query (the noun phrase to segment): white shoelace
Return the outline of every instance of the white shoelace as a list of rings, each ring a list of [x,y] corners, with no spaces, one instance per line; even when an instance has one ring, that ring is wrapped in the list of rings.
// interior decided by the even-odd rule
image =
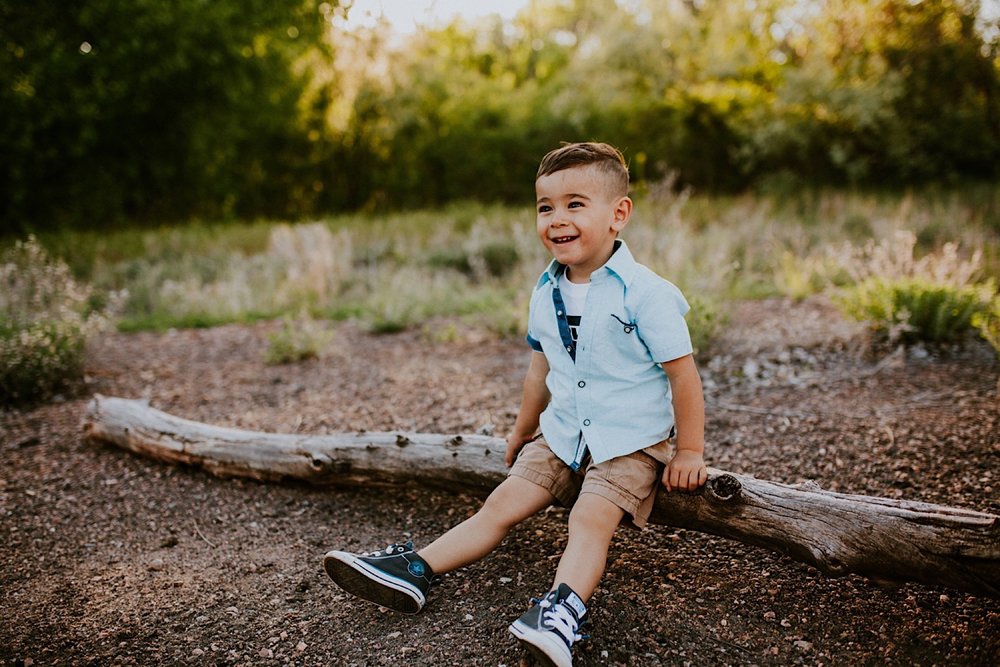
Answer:
[[[547,600],[541,600],[540,605],[544,610],[542,615],[543,619],[543,623],[561,635],[567,643],[571,645],[575,641],[579,640],[583,637],[576,632],[578,626],[576,618],[568,607],[563,604],[553,604]]]

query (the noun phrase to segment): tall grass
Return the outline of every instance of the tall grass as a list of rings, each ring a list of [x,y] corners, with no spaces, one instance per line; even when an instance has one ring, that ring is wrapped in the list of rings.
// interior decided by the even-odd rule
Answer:
[[[536,236],[532,207],[508,208],[466,202],[438,210],[374,216],[349,215],[295,224],[261,221],[242,224],[199,224],[151,230],[128,230],[105,234],[64,233],[43,237],[44,246],[69,262],[75,276],[90,282],[99,293],[127,289],[129,296],[120,325],[125,330],[207,325],[306,312],[314,317],[359,318],[375,331],[398,331],[440,316],[462,317],[504,335],[523,333],[529,292],[548,259]],[[698,347],[707,347],[714,332],[725,323],[727,304],[737,299],[784,296],[797,298],[857,281],[843,263],[843,247],[863,247],[904,230],[912,231],[916,252],[932,252],[953,241],[963,253],[979,252],[978,277],[996,276],[1000,259],[1000,193],[976,189],[896,195],[828,191],[722,197],[679,192],[669,182],[637,194],[635,216],[623,235],[638,259],[679,286],[697,306],[690,319]]]

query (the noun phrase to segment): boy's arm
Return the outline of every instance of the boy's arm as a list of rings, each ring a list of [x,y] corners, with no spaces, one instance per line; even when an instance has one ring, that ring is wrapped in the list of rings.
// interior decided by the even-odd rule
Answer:
[[[674,489],[693,490],[707,482],[707,469],[704,462],[704,439],[705,417],[703,389],[700,377],[692,355],[688,355],[669,362],[664,362],[662,366],[668,377],[671,387],[677,437],[676,452],[664,472],[661,480],[669,492]]]
[[[504,462],[510,468],[521,449],[525,444],[534,438],[538,430],[540,415],[547,405],[550,399],[550,394],[545,382],[549,369],[547,361],[543,353],[532,351],[530,363],[524,382],[522,399],[518,415],[513,430],[507,437],[507,445]]]

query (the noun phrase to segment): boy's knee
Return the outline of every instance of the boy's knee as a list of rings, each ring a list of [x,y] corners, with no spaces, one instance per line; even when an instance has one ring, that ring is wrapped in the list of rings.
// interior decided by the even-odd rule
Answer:
[[[570,529],[576,528],[588,530],[614,531],[621,521],[626,512],[605,497],[589,493],[583,493],[579,497],[570,513],[569,521]]]
[[[505,489],[502,485],[494,490],[486,500],[480,509],[478,514],[492,522],[509,527],[515,525],[520,519],[512,509],[516,500],[516,496],[512,493],[510,489]]]

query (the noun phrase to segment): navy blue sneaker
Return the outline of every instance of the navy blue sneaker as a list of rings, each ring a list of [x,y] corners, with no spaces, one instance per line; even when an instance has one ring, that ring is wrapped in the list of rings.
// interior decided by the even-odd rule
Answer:
[[[571,647],[574,642],[585,637],[577,632],[582,625],[588,621],[587,609],[580,597],[567,584],[560,584],[556,589],[550,592],[533,607],[510,625],[508,629],[534,656],[544,667],[572,667],[572,658]]]
[[[424,607],[426,593],[435,581],[435,576],[429,564],[416,553],[411,542],[404,544],[392,544],[382,550],[366,554],[354,554],[334,550],[327,553],[323,562],[325,571],[336,584],[349,593],[384,607],[406,614],[415,614]]]

